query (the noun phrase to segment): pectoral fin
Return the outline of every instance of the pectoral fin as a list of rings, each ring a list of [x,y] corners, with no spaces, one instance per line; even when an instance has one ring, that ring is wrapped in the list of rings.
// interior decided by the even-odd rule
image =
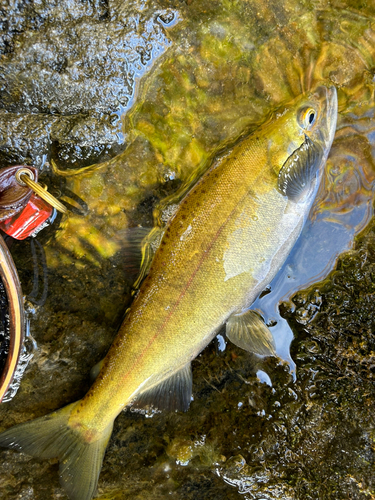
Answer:
[[[133,404],[133,408],[144,408],[150,406],[162,410],[173,411],[177,410],[182,411],[186,411],[189,407],[191,401],[192,389],[192,376],[191,365],[190,363],[170,377],[144,392],[139,395]]]
[[[259,355],[268,356],[273,356],[276,354],[274,340],[272,334],[258,313],[252,310],[249,310],[241,314],[233,314],[229,319],[226,325],[226,334],[228,339],[241,348]]]

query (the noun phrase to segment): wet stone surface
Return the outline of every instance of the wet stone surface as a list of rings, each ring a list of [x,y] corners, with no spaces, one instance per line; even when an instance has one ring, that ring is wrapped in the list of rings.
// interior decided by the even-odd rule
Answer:
[[[375,263],[375,231],[373,227],[357,242],[356,249],[340,258],[335,271],[322,283],[300,292],[282,306],[282,313],[292,324],[295,335],[291,353],[297,364],[297,378],[294,382],[287,366],[276,358],[258,359],[228,343],[224,352],[219,353],[214,342],[193,362],[194,400],[187,413],[155,414],[150,418],[130,411],[124,412],[117,418],[100,477],[98,498],[107,499],[153,498],[200,499],[212,498],[279,499],[372,499],[374,492],[374,375],[375,327],[373,313]],[[23,407],[27,406],[28,418],[37,417],[83,395],[89,386],[88,376],[82,381],[82,371],[87,374],[93,362],[99,359],[109,341],[108,329],[71,314],[68,322],[64,312],[54,313],[54,324],[39,322],[37,326],[42,333],[41,342],[45,347],[38,353],[9,413],[5,404],[0,410],[3,426],[23,420]],[[40,461],[9,451],[3,451],[0,487],[6,499],[24,498],[47,499],[64,497],[58,485],[56,461]],[[270,384],[259,382],[259,369],[269,375]],[[314,311],[307,321],[304,311]],[[95,329],[95,345],[91,340]]]
[[[20,163],[34,162],[40,167],[53,148],[54,155],[62,161],[94,160],[120,143],[121,123],[117,114],[127,106],[134,95],[137,80],[170,45],[167,29],[176,19],[178,12],[168,7],[168,1],[159,7],[153,2],[126,2],[126,10],[123,2],[106,2],[75,1],[66,3],[56,2],[16,2],[0,7],[0,52],[2,57],[0,63],[0,158],[4,161]]]
[[[355,251],[350,252],[339,259],[336,270],[322,283],[292,297],[292,306],[284,304],[284,315],[291,323],[297,335],[292,347],[292,354],[297,363],[299,394],[304,399],[308,417],[302,439],[311,449],[310,460],[303,460],[307,465],[312,459],[312,466],[302,490],[307,498],[313,498],[312,489],[317,462],[313,458],[317,450],[321,457],[320,470],[322,481],[319,498],[372,498],[375,488],[373,471],[375,464],[374,441],[375,356],[375,318],[373,312],[373,305],[375,289],[375,233],[373,225],[357,242]],[[314,311],[307,323],[303,311]]]

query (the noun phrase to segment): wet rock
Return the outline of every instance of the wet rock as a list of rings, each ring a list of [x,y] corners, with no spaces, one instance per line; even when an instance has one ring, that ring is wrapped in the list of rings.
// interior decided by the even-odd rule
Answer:
[[[375,457],[373,446],[375,386],[374,382],[375,318],[373,313],[375,260],[375,232],[374,225],[359,238],[355,250],[341,256],[335,271],[321,284],[299,293],[291,299],[292,304],[283,304],[284,315],[291,323],[296,334],[292,354],[297,361],[297,372],[299,392],[306,399],[305,408],[310,417],[303,428],[311,440],[312,452],[308,461],[313,466],[311,472],[304,478],[306,498],[314,498],[313,491],[324,493],[324,498],[346,498],[349,494],[354,498],[370,498],[374,489],[373,469]],[[313,475],[317,468],[316,451],[321,460],[320,468],[321,486],[317,485]],[[308,321],[302,311],[316,311]]]
[[[31,162],[41,166],[54,148],[54,155],[63,162],[92,161],[112,147],[122,143],[123,139],[119,117],[134,96],[137,80],[170,45],[167,29],[177,18],[177,11],[162,1],[159,8],[152,2],[127,2],[125,10],[122,2],[77,2],[63,3],[59,2],[21,3],[16,2],[9,8],[3,8],[1,12],[0,51],[2,58],[0,64],[0,153],[3,161],[24,163]]]

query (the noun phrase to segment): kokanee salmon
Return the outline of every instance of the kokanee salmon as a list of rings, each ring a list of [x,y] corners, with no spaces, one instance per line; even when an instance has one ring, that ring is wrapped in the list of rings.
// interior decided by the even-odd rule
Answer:
[[[260,317],[248,308],[281,267],[299,235],[314,199],[335,132],[337,112],[336,89],[322,86],[310,93],[300,96],[277,113],[254,133],[239,143],[225,159],[211,167],[184,198],[166,228],[149,270],[92,387],[83,399],[49,415],[12,428],[0,434],[0,445],[18,449],[41,458],[59,457],[61,483],[72,500],[90,500],[95,491],[103,458],[116,416],[129,404],[143,405],[151,403],[161,409],[187,409],[191,400],[192,383],[191,362],[213,338],[225,322],[228,338],[240,347],[262,355],[275,354],[272,335]]]

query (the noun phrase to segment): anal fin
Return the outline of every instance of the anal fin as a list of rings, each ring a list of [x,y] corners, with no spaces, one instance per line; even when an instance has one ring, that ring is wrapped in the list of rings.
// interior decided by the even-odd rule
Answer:
[[[150,389],[140,394],[131,407],[141,409],[151,407],[161,410],[174,411],[186,411],[189,407],[191,401],[192,389],[192,377],[191,364],[189,363],[173,375]]]
[[[275,356],[275,344],[272,334],[259,314],[253,310],[249,310],[240,314],[233,314],[226,323],[226,335],[229,340],[239,347],[253,353],[264,356]]]

